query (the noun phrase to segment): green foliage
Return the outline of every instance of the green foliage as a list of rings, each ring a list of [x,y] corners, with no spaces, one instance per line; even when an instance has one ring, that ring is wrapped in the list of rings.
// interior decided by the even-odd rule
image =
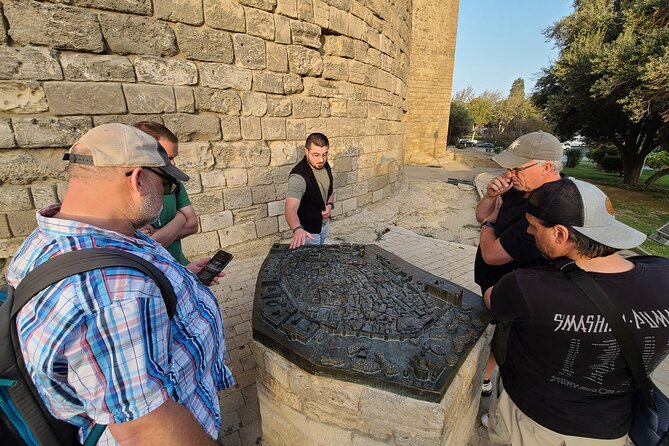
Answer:
[[[468,135],[472,128],[474,121],[466,107],[461,101],[452,101],[449,119],[448,136],[448,144],[456,144],[459,138],[463,136]]]
[[[607,156],[611,156],[620,155],[616,147],[612,145],[608,144],[604,144],[594,148],[590,150],[588,157],[598,166],[601,168],[602,160]]]
[[[575,148],[567,150],[566,154],[567,158],[566,167],[576,167],[580,162],[583,156],[583,152],[578,149]]]
[[[578,133],[596,143],[614,143],[621,153],[624,166],[625,183],[637,183],[647,154],[659,145],[669,147],[669,24],[669,3],[665,0],[582,0],[574,2],[574,12],[554,24],[547,32],[547,36],[555,41],[561,52],[554,64],[545,70],[543,76],[538,80],[533,102],[540,107],[563,139]]]
[[[655,170],[659,170],[664,168],[669,167],[669,152],[665,151],[658,152],[654,152],[648,155],[646,159],[646,164],[650,167]]]
[[[616,173],[622,176],[623,172],[623,164],[621,156],[617,154],[613,156],[607,154],[602,160],[600,166],[605,172],[610,173]]]

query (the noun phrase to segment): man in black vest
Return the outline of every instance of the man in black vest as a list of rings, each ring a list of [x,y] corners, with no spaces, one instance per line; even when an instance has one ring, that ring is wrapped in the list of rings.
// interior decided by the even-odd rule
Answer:
[[[329,217],[334,207],[333,196],[333,179],[331,169],[327,160],[329,148],[329,142],[327,137],[320,133],[313,133],[308,136],[305,145],[305,156],[292,170],[288,179],[288,185],[285,202],[285,218],[293,233],[293,237],[289,248],[293,249],[306,244],[311,245],[323,245],[329,231]]]

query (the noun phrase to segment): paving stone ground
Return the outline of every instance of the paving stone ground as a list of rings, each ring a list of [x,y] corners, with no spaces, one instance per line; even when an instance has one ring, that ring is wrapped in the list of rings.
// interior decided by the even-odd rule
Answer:
[[[256,256],[241,260],[234,260],[226,270],[226,278],[213,288],[223,311],[229,365],[236,380],[236,385],[220,394],[223,422],[219,442],[227,446],[240,446],[263,445],[255,380],[255,363],[249,344],[252,339],[251,319],[254,294],[258,272],[266,254]],[[436,275],[447,279],[476,292],[478,288],[473,281],[473,264],[476,247],[419,235],[409,230],[392,226],[376,243],[383,248],[400,256],[407,261]],[[653,375],[658,387],[669,394],[669,359],[661,363]],[[479,424],[468,446],[488,446],[487,431]],[[490,398],[482,398],[479,415],[487,411]],[[477,185],[480,190],[486,177],[482,177]]]

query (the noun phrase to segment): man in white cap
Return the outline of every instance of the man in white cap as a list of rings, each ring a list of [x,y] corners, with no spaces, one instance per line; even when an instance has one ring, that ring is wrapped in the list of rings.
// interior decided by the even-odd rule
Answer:
[[[533,237],[527,233],[528,224],[525,218],[525,209],[528,193],[542,185],[560,179],[561,161],[563,150],[562,145],[556,137],[548,133],[539,131],[523,135],[514,141],[508,149],[493,158],[499,164],[508,170],[503,174],[495,177],[488,183],[485,194],[481,199],[476,209],[476,218],[481,225],[479,246],[476,254],[474,271],[476,283],[480,286],[482,294],[506,274],[518,268],[542,264],[546,262],[535,245]],[[502,362],[506,339],[506,327],[498,324],[493,342],[493,349],[499,357],[498,361]],[[489,396],[493,393],[490,377],[496,365],[495,359],[491,353],[488,362],[483,385],[482,396]],[[481,422],[486,423],[485,414]]]
[[[491,403],[489,432],[492,445],[625,445],[630,426],[636,385],[615,337],[605,318],[586,294],[559,269],[550,265],[515,270],[485,292],[485,302],[497,320],[512,321],[506,360],[500,367],[501,391]],[[645,235],[615,219],[611,202],[603,192],[591,184],[571,178],[547,184],[532,192],[526,205],[529,229],[542,253],[551,259],[566,258],[571,260],[596,282],[623,316],[643,357],[644,366],[650,373],[669,351],[669,302],[666,297],[669,286],[669,259],[658,257],[639,257],[623,258],[617,251],[637,246],[645,240]]]
[[[62,203],[40,210],[37,214],[38,227],[19,248],[6,273],[7,282],[15,288],[29,271],[60,253],[87,248],[102,247],[125,251],[146,259],[162,271],[169,280],[177,297],[176,314],[170,320],[158,286],[138,270],[122,267],[103,268],[71,276],[40,292],[17,314],[16,322],[26,366],[46,406],[54,416],[79,427],[79,440],[83,442],[94,425],[109,425],[100,440],[100,445],[214,445],[221,423],[217,392],[233,384],[232,376],[225,364],[225,343],[222,317],[215,297],[193,274],[201,269],[206,260],[194,262],[183,268],[159,243],[137,230],[157,219],[161,209],[163,194],[172,193],[179,182],[188,180],[188,176],[171,164],[167,154],[155,139],[138,129],[120,124],[105,124],[92,129],[74,144],[65,158],[70,161],[68,189]]]

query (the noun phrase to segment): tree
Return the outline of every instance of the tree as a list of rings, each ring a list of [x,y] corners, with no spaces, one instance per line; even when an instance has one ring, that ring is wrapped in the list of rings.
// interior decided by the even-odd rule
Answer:
[[[472,139],[474,138],[477,130],[486,125],[493,119],[495,104],[500,101],[501,98],[499,92],[491,92],[487,90],[480,95],[470,100],[467,104],[467,108],[474,121],[472,128]]]
[[[575,0],[573,13],[557,22],[547,32],[547,36],[555,41],[561,52],[554,64],[546,69],[538,81],[533,100],[544,112],[547,119],[554,124],[557,135],[568,139],[578,133],[594,143],[613,144],[621,153],[625,183],[638,183],[645,157],[658,145],[669,146],[669,79],[668,71],[669,67],[669,6],[665,0]]]
[[[473,125],[474,121],[464,103],[453,100],[451,104],[448,131],[448,141],[451,145],[457,143],[457,140],[464,135],[468,135]]]
[[[468,86],[462,90],[457,91],[452,98],[452,102],[459,102],[463,104],[469,103],[475,96],[475,92],[472,86]]]
[[[529,117],[531,105],[526,98],[525,93],[525,86],[523,78],[517,78],[513,83],[507,98],[498,102],[495,107],[494,114],[496,121],[498,134],[503,134],[510,123],[515,119],[524,119]]]
[[[646,164],[653,169],[657,171],[647,179],[644,184],[648,186],[652,186],[657,180],[663,176],[669,175],[669,151],[664,150],[660,151],[657,150],[647,156],[646,160]]]

